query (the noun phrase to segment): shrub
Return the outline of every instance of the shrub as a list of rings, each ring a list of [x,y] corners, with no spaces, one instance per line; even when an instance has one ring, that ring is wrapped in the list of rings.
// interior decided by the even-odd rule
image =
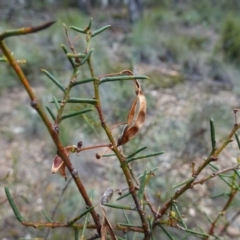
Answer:
[[[227,17],[223,24],[221,32],[220,41],[220,46],[223,52],[224,56],[225,59],[236,64],[240,64],[240,19],[230,16],[228,17]]]
[[[45,75],[64,96],[60,98],[53,96],[51,103],[45,109],[32,89],[17,60],[10,52],[4,40],[9,37],[37,32],[51,26],[53,21],[39,26],[19,29],[3,32],[0,36],[0,47],[4,56],[0,59],[12,67],[29,96],[32,109],[37,111],[56,147],[57,153],[53,160],[52,173],[59,172],[62,177],[66,178],[70,174],[77,188],[78,192],[82,197],[85,209],[81,211],[77,208],[75,217],[62,216],[56,221],[43,211],[46,221],[37,220],[40,217],[34,217],[30,220],[25,220],[7,186],[5,186],[5,193],[16,218],[23,226],[37,228],[41,227],[46,228],[66,228],[73,230],[75,239],[146,239],[175,239],[175,237],[186,239],[189,235],[207,240],[211,237],[219,238],[225,236],[230,225],[239,214],[239,211],[230,218],[225,218],[224,214],[234,203],[240,190],[239,179],[240,175],[238,158],[236,156],[236,163],[232,163],[227,167],[222,168],[218,165],[220,153],[233,141],[234,135],[240,149],[240,141],[236,133],[240,126],[237,119],[238,109],[234,109],[235,122],[231,131],[219,144],[216,140],[214,120],[210,118],[210,151],[204,161],[192,162],[188,171],[184,164],[168,178],[177,182],[172,187],[169,180],[163,183],[156,178],[154,188],[150,188],[152,180],[158,168],[140,168],[140,175],[137,177],[135,163],[158,156],[164,153],[159,149],[155,152],[140,154],[148,148],[139,146],[135,149],[130,148],[127,153],[122,145],[128,145],[130,140],[135,138],[144,124],[146,116],[147,101],[139,81],[149,78],[142,75],[135,75],[129,70],[123,70],[117,73],[111,73],[96,75],[92,61],[93,51],[90,47],[91,39],[107,29],[109,25],[92,32],[91,20],[85,29],[72,26],[71,30],[82,33],[86,38],[85,48],[79,53],[76,51],[74,43],[79,40],[78,36],[72,40],[69,36],[69,28],[64,24],[66,36],[69,46],[61,45],[63,51],[72,68],[72,74],[66,87],[52,74],[45,69],[41,70]],[[105,149],[94,155],[95,159],[111,158],[117,159],[124,184],[119,183],[104,190],[101,199],[94,199],[93,189],[87,189],[74,165],[71,159],[74,153],[82,157],[83,152],[100,148]],[[62,139],[60,134],[64,128],[63,121],[78,115],[87,116],[90,111],[95,111],[99,122],[106,136],[104,143],[86,146],[80,141],[74,146],[70,137]],[[105,105],[112,107],[112,103],[101,99],[103,94],[99,89],[104,85],[121,81],[122,85],[132,83],[132,94],[135,98],[129,108],[124,108],[126,122],[122,123],[117,122],[111,123],[106,120],[106,114],[103,110]],[[201,213],[205,211],[197,206],[194,195],[188,190],[195,189],[214,178],[218,193],[214,197],[226,196],[226,201],[219,201],[222,207],[216,205],[217,212],[210,211],[211,215]],[[73,97],[73,90],[77,86],[92,83],[93,96]],[[205,224],[202,228],[198,222],[194,224],[183,217],[183,213],[194,216],[197,210],[197,219]],[[83,67],[87,67],[89,71],[89,77],[79,80],[79,72]],[[116,137],[112,129],[120,125],[126,125],[121,133]],[[78,199],[68,197],[65,204],[78,204]],[[103,162],[105,169],[114,174],[115,169]],[[114,203],[109,203],[112,197],[116,192],[120,195]],[[78,104],[79,108],[69,111],[68,105]],[[187,177],[184,181],[180,181],[178,172]],[[114,212],[115,220],[110,220],[109,211]],[[62,195],[68,186],[69,181],[62,191]],[[89,176],[87,180],[92,181],[93,176]],[[176,126],[177,120],[172,124]],[[147,133],[143,138],[148,138]],[[97,208],[102,214],[97,213]],[[120,209],[122,214],[117,214]],[[116,236],[117,232],[122,236]],[[162,203],[162,199],[167,200]],[[222,224],[217,226],[217,222]],[[107,154],[110,150],[111,154]]]

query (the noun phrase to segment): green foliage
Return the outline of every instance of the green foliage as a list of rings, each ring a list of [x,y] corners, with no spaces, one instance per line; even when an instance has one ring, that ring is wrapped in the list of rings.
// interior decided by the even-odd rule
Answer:
[[[220,41],[220,47],[223,52],[224,56],[225,59],[238,65],[240,64],[240,18],[238,17],[232,16],[228,16],[224,22],[221,30]]]

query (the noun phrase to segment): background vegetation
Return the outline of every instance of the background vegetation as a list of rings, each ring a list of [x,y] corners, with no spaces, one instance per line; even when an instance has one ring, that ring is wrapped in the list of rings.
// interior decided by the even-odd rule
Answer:
[[[0,1],[0,31],[7,29],[36,24],[52,19],[57,19],[57,23],[49,30],[25,37],[19,37],[17,41],[7,40],[16,57],[27,59],[24,70],[45,106],[50,100],[53,94],[57,95],[52,85],[40,69],[47,69],[63,83],[68,83],[71,68],[61,52],[60,44],[66,43],[62,22],[67,25],[85,26],[93,15],[95,28],[108,24],[113,26],[93,43],[95,49],[93,61],[97,75],[108,72],[117,72],[128,68],[137,73],[150,76],[151,80],[143,82],[143,86],[148,102],[147,122],[139,136],[127,145],[124,151],[129,153],[140,145],[148,147],[148,152],[165,150],[165,154],[139,164],[139,172],[144,168],[151,169],[157,166],[154,181],[150,182],[153,201],[166,202],[175,190],[171,187],[184,180],[187,173],[191,175],[190,162],[203,160],[210,151],[209,118],[215,119],[217,136],[218,141],[231,130],[234,120],[232,109],[239,106],[240,82],[240,21],[239,16],[240,2],[223,0],[183,1],[166,0],[156,1],[145,1],[143,18],[133,25],[129,25],[127,7],[123,4],[116,4],[102,9],[97,6],[91,9],[90,15],[86,15],[80,11],[74,1],[70,3],[66,1],[31,1],[20,1],[16,5],[9,1]],[[16,221],[6,201],[2,186],[8,184],[11,188],[22,214],[34,221],[43,219],[42,210],[51,215],[53,210],[57,206],[54,218],[60,221],[66,216],[75,217],[76,208],[82,208],[82,200],[75,192],[75,186],[71,182],[62,196],[62,190],[66,184],[63,179],[49,173],[55,153],[55,147],[47,137],[47,132],[35,112],[30,109],[28,99],[12,71],[5,64],[0,64],[0,119],[1,146],[0,155],[0,217],[0,239],[29,239],[34,237],[55,239],[72,237],[70,230],[53,230],[25,228]],[[227,196],[211,198],[228,189],[218,179],[214,179],[206,184],[195,188],[180,199],[183,212],[190,227],[208,229],[205,213],[209,216],[221,210]],[[105,190],[112,186],[120,188],[123,181],[118,164],[113,158],[96,160],[92,151],[73,160],[85,184],[95,190],[95,198],[99,200]],[[66,145],[75,144],[82,139],[84,144],[103,142],[104,136],[95,115],[90,113],[84,116],[75,117],[74,122],[69,122],[62,132],[61,138]],[[125,107],[131,100],[131,90],[127,84],[115,83],[102,90],[103,101],[111,103],[111,109],[106,104],[104,110],[109,121],[123,121],[126,117]],[[225,168],[236,161],[239,151],[235,143],[225,150],[217,165]],[[222,239],[239,239],[240,234],[239,227],[240,217],[237,216],[233,224],[225,233]],[[239,195],[234,201],[225,218],[230,219],[239,208]],[[88,96],[91,89],[88,85],[76,89],[76,94],[82,97]],[[186,234],[178,230],[168,229],[178,240]],[[86,71],[81,71],[81,78],[87,78]],[[125,216],[117,216],[119,222]],[[166,235],[160,232],[162,240]],[[161,192],[160,201],[156,196]],[[196,239],[190,236],[185,239]]]

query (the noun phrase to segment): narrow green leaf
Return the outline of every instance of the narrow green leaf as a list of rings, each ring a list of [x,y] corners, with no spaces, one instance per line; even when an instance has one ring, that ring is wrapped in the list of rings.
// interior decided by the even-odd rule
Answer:
[[[235,135],[235,137],[239,148],[240,150],[240,141],[238,136],[236,132]]]
[[[11,208],[12,208],[16,218],[17,218],[18,221],[22,223],[24,220],[19,211],[10,193],[8,188],[6,186],[4,187],[5,189],[5,193],[10,204]]]
[[[89,194],[89,198],[91,202],[93,199],[94,191],[95,190],[91,189]]]
[[[204,212],[204,214],[209,223],[212,224],[212,222],[209,217],[208,217],[206,212]]]
[[[138,194],[137,194],[140,201],[140,204],[143,205],[144,199],[143,201],[144,193],[145,185],[146,181],[147,171],[144,171],[143,176],[141,179],[140,186],[139,191],[138,189]]]
[[[239,170],[236,169],[232,170],[236,173],[239,178],[240,178],[240,174]]]
[[[119,81],[126,80],[143,79],[149,79],[149,77],[141,75],[136,75],[134,76],[129,75],[125,76],[121,76],[109,77],[105,77],[101,79],[100,78],[100,83],[98,84],[101,84],[105,82]]]
[[[78,216],[70,221],[69,221],[67,225],[70,226],[71,226],[77,221],[87,214],[88,213],[92,211],[92,209],[93,209],[97,206],[93,206],[89,208],[82,213]]]
[[[82,98],[71,98],[66,102],[69,103],[85,103],[94,104],[98,101],[94,99]],[[58,103],[62,102],[62,100],[58,99],[57,101]],[[54,101],[51,101],[52,104]]]
[[[41,69],[42,71],[43,72],[44,72],[47,77],[59,88],[64,92],[65,92],[65,90],[62,84],[51,74],[46,70],[45,69]]]
[[[187,229],[187,227],[184,221],[180,212],[179,211],[178,207],[176,203],[172,202],[172,204],[174,208],[177,213],[179,219],[184,228]]]
[[[153,218],[151,219],[149,215],[148,219],[148,223],[150,230],[151,240],[154,240],[153,233],[152,224],[153,226]]]
[[[146,155],[137,157],[133,157],[127,160],[127,163],[131,162],[136,160],[143,159],[151,157],[160,155],[164,153],[163,151],[159,152],[158,152]]]
[[[210,121],[210,125],[211,135],[212,149],[215,150],[216,148],[216,143],[215,132],[215,128],[213,119],[211,117]]]
[[[65,114],[62,115],[61,120],[65,120],[64,119],[72,117],[80,114],[85,114],[83,113],[89,112],[93,110],[92,108],[88,108],[81,110],[73,112],[72,112]]]
[[[82,231],[81,239],[85,239],[85,235],[84,237],[85,234],[85,231],[88,223],[89,223],[90,212],[88,212],[85,219]],[[92,190],[91,189],[89,196],[91,202],[93,198],[93,195],[94,191]]]
[[[73,86],[86,83],[96,81],[94,80],[99,80],[96,78],[88,78],[90,79],[86,79],[78,81],[72,83],[71,86]]]
[[[74,70],[76,67],[74,61],[72,60],[73,59],[68,56],[67,55],[68,52],[66,47],[64,46],[66,45],[61,44],[61,46],[69,61],[73,68]]]
[[[230,183],[222,176],[220,175],[222,174],[218,175],[218,177],[222,179],[231,189],[232,187],[232,185],[233,183],[234,187],[236,187],[240,192],[240,187],[235,183],[234,182],[231,184],[232,183]],[[214,172],[219,170],[216,166],[211,163],[209,163],[209,165],[213,171]]]
[[[171,240],[175,240],[173,236],[164,228],[162,224],[158,224],[158,225],[169,238]]]
[[[191,233],[195,235],[206,236],[206,237],[210,237],[211,236],[206,233],[198,232],[193,230],[187,229],[182,229],[186,232],[187,232]]]
[[[94,37],[104,31],[108,28],[112,26],[111,25],[107,25],[99,29],[94,31],[91,36],[92,37]]]
[[[42,213],[47,220],[48,222],[52,222],[51,218],[46,214],[44,210],[42,210]]]
[[[74,237],[75,235],[75,240],[79,240],[79,229],[75,228],[74,229],[74,233],[75,231]]]
[[[182,240],[187,240],[188,238],[191,234],[192,233],[186,233],[183,237],[183,238],[180,239]]]
[[[81,62],[80,65],[83,65],[90,57],[93,51],[93,49],[91,49],[86,55]]]
[[[172,188],[177,188],[183,185],[188,184],[188,183],[193,181],[193,180],[196,178],[192,177],[190,178],[185,181],[180,183],[173,186]]]
[[[208,197],[212,199],[224,196],[229,196],[229,193],[222,193]]]
[[[89,116],[84,114],[83,117],[84,121],[85,121],[89,128],[90,129],[93,131],[96,137],[100,137],[99,133],[95,125],[95,121],[92,119],[88,117]]]
[[[5,57],[1,57],[0,60],[0,62],[8,62],[8,61]]]
[[[55,105],[58,111],[60,108],[60,106],[58,101],[53,95],[52,99],[53,97],[53,102]]]
[[[120,197],[115,200],[118,201],[130,195],[132,193],[129,192],[125,194],[120,196]]]
[[[71,58],[69,59],[76,58],[85,58],[86,56],[86,54],[80,53],[74,54],[76,53],[67,53],[67,55],[66,53],[67,57]]]
[[[54,114],[51,109],[47,106],[45,106],[47,110],[51,116],[54,121],[56,120],[56,116],[55,118]]]
[[[94,99],[80,98],[71,98],[66,102],[71,103],[85,103],[94,104],[98,101]]]
[[[84,29],[79,28],[74,26],[70,26],[70,28],[76,31],[81,33],[86,34],[86,30]]]
[[[106,154],[101,157],[109,157],[116,156],[116,154]]]
[[[104,206],[108,206],[107,207],[119,209],[132,210],[136,211],[136,208],[131,206],[126,206],[114,204],[105,203]]]
[[[214,165],[215,164],[209,163],[209,166],[215,171],[219,171],[219,168]]]
[[[128,224],[132,224],[131,223],[125,211],[122,209],[122,211],[126,220]]]
[[[159,168],[156,167],[152,169],[151,168],[148,172],[147,170],[147,174],[149,174],[157,170]],[[144,176],[143,175],[142,173],[139,177],[138,175],[138,179],[140,179]]]
[[[227,174],[218,174],[221,175],[223,177],[228,178],[232,178],[234,176]],[[233,171],[235,171],[234,169]]]
[[[125,223],[117,223],[117,225],[121,226],[132,227],[136,227],[136,225],[129,224]]]
[[[127,155],[127,159],[131,158],[140,152],[146,149],[147,149],[147,147],[143,147],[139,149],[133,153],[128,156]]]
[[[231,189],[232,187],[231,183],[230,183],[220,175],[218,175]],[[234,185],[239,189],[236,185],[235,183]]]
[[[87,27],[86,26],[86,31],[90,30],[91,28],[92,20],[93,18],[91,16],[91,18]]]

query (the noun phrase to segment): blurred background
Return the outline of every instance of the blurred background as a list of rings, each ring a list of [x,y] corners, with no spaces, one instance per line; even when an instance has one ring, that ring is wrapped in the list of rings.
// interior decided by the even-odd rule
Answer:
[[[7,39],[7,43],[17,59],[24,59],[28,62],[22,66],[25,73],[43,105],[51,106],[50,102],[53,96],[61,98],[61,93],[40,70],[45,69],[53,74],[62,84],[67,85],[71,77],[71,67],[62,50],[60,44],[64,44],[69,47],[62,24],[84,28],[93,16],[92,30],[95,30],[110,23],[111,28],[92,40],[91,45],[94,49],[93,55],[93,64],[97,76],[129,69],[138,74],[148,75],[150,79],[141,82],[148,102],[147,119],[138,136],[122,148],[127,155],[146,145],[145,154],[155,151],[165,151],[162,155],[133,163],[132,166],[139,176],[146,169],[157,168],[147,190],[150,199],[156,206],[160,206],[171,197],[175,190],[171,187],[191,176],[190,162],[195,161],[198,165],[209,154],[211,146],[209,123],[210,117],[215,120],[217,139],[219,141],[230,132],[234,122],[233,109],[239,107],[240,89],[240,0],[234,0],[181,0],[140,0],[126,1],[97,0],[93,1],[75,0],[43,0],[39,1],[27,0],[0,0],[0,31],[27,26],[37,25],[50,20],[58,20],[51,28],[35,34]],[[36,229],[23,227],[15,218],[4,193],[4,185],[8,186],[25,220],[33,221],[46,221],[43,212],[57,221],[66,222],[81,213],[85,208],[81,197],[68,175],[67,183],[59,174],[51,175],[51,167],[56,151],[55,147],[38,115],[30,106],[28,97],[13,71],[4,63],[0,63],[0,135],[0,239],[73,239],[73,232],[69,229]],[[114,157],[97,160],[94,155],[104,150],[95,150],[81,153],[79,157],[72,154],[71,159],[88,191],[94,189],[94,204],[98,204],[103,193],[109,187],[122,189],[127,187],[118,162]],[[227,200],[227,196],[211,198],[229,189],[218,179],[213,179],[206,184],[194,188],[179,199],[179,208],[185,216],[188,228],[206,231],[210,228],[206,216],[214,218]],[[78,141],[83,141],[83,146],[108,143],[95,112],[91,112],[67,120],[61,124],[61,139],[64,145],[76,145]],[[111,125],[126,121],[128,109],[134,98],[134,85],[130,82],[113,82],[101,86],[101,94],[106,121]],[[216,164],[220,168],[233,165],[240,153],[235,142],[225,150]],[[93,97],[93,89],[91,83],[73,88],[72,97]],[[227,230],[222,239],[240,239],[239,221],[239,216]],[[169,230],[177,239],[200,239],[173,228]],[[124,222],[124,215],[110,209],[108,214],[113,223]],[[239,208],[239,195],[225,216],[229,220]],[[86,45],[84,35],[75,44],[77,52],[83,52]],[[91,76],[84,65],[79,75],[79,80]],[[67,110],[77,110],[87,106],[72,104]],[[138,224],[137,214],[128,214],[132,222]],[[160,229],[155,234],[161,239],[168,239]],[[80,34],[69,29],[69,35],[72,39]],[[114,130],[114,135],[118,138],[122,131],[121,127]],[[123,200],[119,204],[131,204],[130,198]],[[210,174],[212,170],[208,169],[202,175]],[[129,234],[125,239],[133,239],[133,235]],[[141,235],[134,235],[135,239],[141,239]],[[114,196],[111,202],[115,202],[118,196]],[[158,193],[162,193],[160,199],[156,198]]]

